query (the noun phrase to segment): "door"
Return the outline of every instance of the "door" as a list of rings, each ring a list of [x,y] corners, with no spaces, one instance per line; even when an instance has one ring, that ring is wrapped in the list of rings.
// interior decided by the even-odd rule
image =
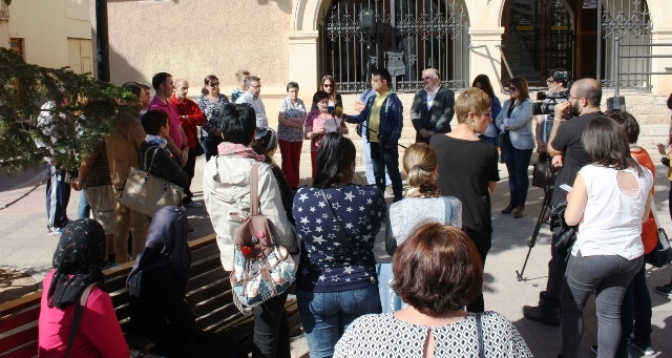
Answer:
[[[86,73],[91,74],[93,69],[92,62],[93,51],[92,48],[92,40],[86,39],[78,39],[68,38],[68,52],[69,66],[72,71],[79,74],[84,74]]]

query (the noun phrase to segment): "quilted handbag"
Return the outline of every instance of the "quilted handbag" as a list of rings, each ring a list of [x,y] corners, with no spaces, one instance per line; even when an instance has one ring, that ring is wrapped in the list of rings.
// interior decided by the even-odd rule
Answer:
[[[184,195],[183,188],[167,180],[148,173],[153,164],[156,153],[160,147],[150,147],[145,154],[145,171],[135,168],[131,168],[128,175],[122,192],[121,201],[125,206],[149,216],[153,216],[160,208],[167,206],[181,206]],[[152,148],[156,148],[153,153],[149,167],[147,167],[147,155]]]
[[[286,248],[275,244],[269,225],[268,220],[265,216],[258,213],[258,163],[252,165],[250,184],[250,215],[245,217],[237,213],[230,214],[233,219],[242,223],[234,231],[235,248],[234,253],[234,266],[230,276],[230,280],[232,287],[234,304],[244,314],[251,314],[254,308],[273,297],[281,294],[289,288],[295,280],[296,268],[295,262]]]

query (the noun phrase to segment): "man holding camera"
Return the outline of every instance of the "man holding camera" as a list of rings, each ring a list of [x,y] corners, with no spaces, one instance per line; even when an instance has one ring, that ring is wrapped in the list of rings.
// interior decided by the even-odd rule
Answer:
[[[553,165],[561,168],[556,179],[551,204],[552,208],[566,202],[568,191],[562,188],[571,189],[578,172],[582,167],[591,163],[592,159],[582,146],[581,137],[586,126],[594,119],[602,115],[600,111],[600,104],[602,93],[600,83],[592,78],[577,80],[570,89],[569,101],[555,105],[554,112],[555,116],[547,148],[547,152],[553,157]],[[556,246],[559,236],[554,234],[552,240],[547,286],[545,291],[541,292],[539,306],[523,306],[523,312],[524,318],[550,325],[560,325],[560,299],[566,265]]]
[[[536,131],[537,151],[540,153],[547,153],[546,146],[549,142],[550,134],[554,120],[554,109],[557,104],[568,102],[569,93],[568,88],[570,79],[570,75],[567,70],[560,68],[551,70],[546,81],[548,88],[547,93],[539,92],[537,100],[542,100],[535,112],[540,115],[537,120]]]

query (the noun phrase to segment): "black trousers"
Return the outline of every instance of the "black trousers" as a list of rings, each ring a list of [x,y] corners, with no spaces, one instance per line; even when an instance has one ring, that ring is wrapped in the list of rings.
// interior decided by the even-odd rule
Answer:
[[[463,229],[467,234],[475,245],[481,258],[482,268],[484,268],[485,263],[487,254],[491,247],[491,242],[492,234],[488,233],[480,232],[470,228],[464,227]],[[467,305],[467,312],[484,312],[484,298],[482,293]]]
[[[188,153],[188,158],[185,166],[183,169],[189,176],[189,182],[187,186],[184,190],[186,196],[183,200],[183,204],[189,204],[192,200],[193,194],[190,189],[191,182],[195,174],[195,164],[197,156],[196,155],[196,151],[190,149]]]
[[[548,309],[555,310],[560,308],[561,295],[566,268],[565,262],[557,250],[556,245],[558,238],[556,235],[552,235],[551,254],[551,258],[548,264],[548,276],[546,290],[540,293],[540,297],[539,306]]]
[[[254,329],[252,358],[290,358],[290,342],[289,325],[285,309],[285,304],[288,293],[286,292],[265,302],[254,309]]]

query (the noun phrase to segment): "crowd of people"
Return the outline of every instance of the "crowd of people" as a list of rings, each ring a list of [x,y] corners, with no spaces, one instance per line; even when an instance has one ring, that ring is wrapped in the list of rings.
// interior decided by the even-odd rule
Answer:
[[[53,259],[54,269],[45,277],[39,336],[41,356],[86,355],[129,356],[109,295],[103,289],[103,268],[136,259],[127,281],[131,315],[128,331],[154,342],[155,353],[167,356],[246,357],[238,341],[198,330],[185,297],[191,259],[187,238],[190,230],[185,209],[201,207],[190,192],[197,157],[205,153],[202,196],[215,232],[223,270],[232,272],[237,245],[233,233],[240,224],[236,214],[248,215],[254,205],[267,218],[275,244],[283,247],[298,260],[295,294],[311,357],[456,356],[533,356],[514,325],[502,315],[486,310],[483,294],[483,272],[492,241],[491,195],[500,179],[498,164],[501,157],[509,173],[509,204],[500,212],[522,218],[529,185],[528,169],[534,149],[550,158],[559,170],[551,198],[553,232],[548,281],[537,306],[523,306],[524,318],[562,327],[562,357],[576,357],[583,332],[583,311],[589,295],[596,294],[599,331],[595,351],[598,357],[627,357],[631,345],[651,355],[651,304],[646,287],[643,255],[651,251],[657,242],[655,221],[650,211],[655,171],[648,152],[638,144],[639,124],[628,112],[601,113],[602,90],[597,80],[581,79],[570,85],[562,69],[552,70],[547,80],[550,99],[563,90],[567,95],[553,104],[553,112],[537,120],[526,79],[519,77],[509,80],[509,99],[500,104],[486,75],[480,75],[459,95],[441,86],[441,73],[431,67],[422,72],[424,88],[416,93],[410,113],[417,140],[405,150],[400,169],[399,149],[404,109],[385,68],[371,71],[371,86],[356,103],[357,115],[342,114],[342,101],[334,76],[324,75],[309,109],[299,97],[299,83],[289,82],[279,107],[277,131],[270,127],[261,94],[261,79],[242,69],[235,74],[239,85],[229,97],[221,93],[218,76],[207,75],[197,101],[187,98],[189,83],[162,71],[151,79],[156,96],[150,101],[148,85],[134,82],[123,84],[144,107],[139,115],[122,118],[114,131],[83,162],[78,174],[67,183],[56,162],[48,162],[51,179],[47,192],[48,229],[61,239]],[[253,357],[290,357],[289,323],[285,313],[288,291],[278,293],[254,308]],[[125,206],[120,199],[126,177],[133,166],[184,188],[182,206],[166,206],[150,217]],[[368,185],[353,184],[357,151],[345,123],[356,123],[363,142]],[[65,214],[70,188],[83,191],[93,217],[69,221]],[[303,140],[310,140],[312,185],[299,187],[299,165]],[[377,264],[373,250],[375,239],[384,225],[386,251],[393,257],[392,264]],[[46,104],[40,121],[47,124],[56,117]],[[388,207],[384,195],[388,183],[392,185],[393,203]],[[100,321],[82,315],[81,310],[99,312]],[[80,325],[73,343],[67,327]],[[283,160],[279,167],[272,158],[278,149]],[[258,192],[258,203],[250,203],[253,186]],[[408,178],[407,191],[402,186],[402,173]]]

